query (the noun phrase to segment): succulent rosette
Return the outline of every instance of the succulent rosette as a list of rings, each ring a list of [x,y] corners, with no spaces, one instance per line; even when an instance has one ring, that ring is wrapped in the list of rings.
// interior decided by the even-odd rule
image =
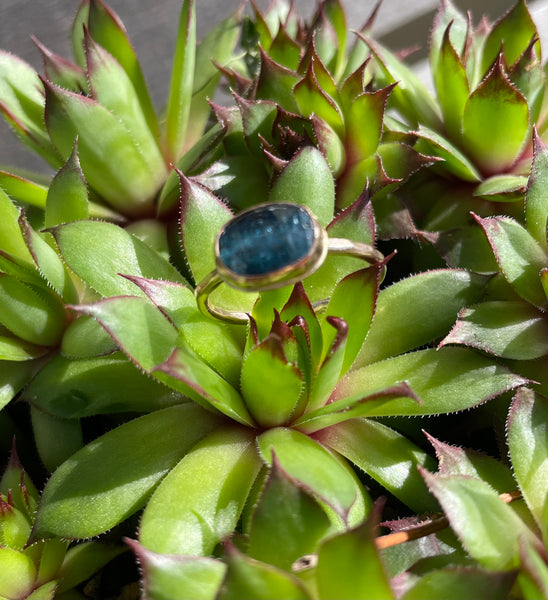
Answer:
[[[79,419],[95,414],[131,411],[143,412],[180,401],[178,396],[139,372],[92,319],[75,313],[70,306],[125,291],[105,286],[99,274],[90,287],[58,255],[57,226],[79,222],[81,251],[89,242],[96,252],[102,236],[107,244],[99,251],[110,267],[127,273],[129,264],[140,263],[141,275],[184,282],[178,271],[169,263],[170,239],[177,236],[177,223],[158,208],[158,196],[167,179],[171,161],[187,168],[207,154],[219,131],[202,136],[211,110],[204,98],[215,92],[220,76],[211,59],[223,64],[231,55],[239,34],[237,14],[221,23],[196,47],[194,2],[183,3],[164,129],[154,111],[139,64],[122,23],[114,12],[99,0],[80,4],[72,30],[75,64],[53,54],[37,42],[44,59],[45,77],[41,78],[28,64],[7,52],[0,52],[0,110],[22,142],[42,156],[57,173],[49,181],[43,176],[4,171],[0,172],[0,246],[1,408],[24,389],[23,397],[32,403],[32,421],[41,460],[50,471],[84,443]],[[92,265],[95,259],[85,251],[78,256]],[[114,380],[125,390],[121,397],[111,385]]]
[[[169,173],[171,164],[180,164],[186,170],[206,154],[219,131],[215,129],[204,135],[210,113],[206,98],[214,95],[221,75],[213,62],[223,65],[229,61],[239,36],[238,15],[228,18],[213,29],[200,45],[196,44],[195,2],[188,0],[182,6],[165,117],[160,120],[153,106],[139,63],[124,27],[117,15],[100,0],[83,0],[75,17],[72,35],[75,63],[54,54],[37,42],[44,60],[45,77],[39,77],[31,66],[6,52],[1,53],[0,83],[2,95],[0,110],[21,140],[44,158],[57,171],[70,158],[77,139],[80,165],[89,189],[88,215],[131,225],[143,236],[147,235],[166,248],[165,231],[162,239],[159,222],[154,220],[159,214],[158,197]],[[3,171],[0,179],[5,190],[16,199],[45,210],[48,187],[43,184],[43,177],[21,176]],[[81,213],[64,217],[85,218]]]
[[[373,88],[367,48],[361,39],[349,40],[343,7],[338,0],[322,1],[309,23],[302,22],[288,2],[275,2],[263,13],[254,5],[254,19],[247,19],[241,43],[246,53],[242,61],[223,71],[232,83],[237,106],[233,108],[214,107],[219,122],[225,129],[224,156],[203,174],[204,182],[236,207],[262,197],[279,174],[299,159],[321,173],[325,171],[324,160],[336,179],[336,206],[341,210],[354,202],[368,182],[373,197],[382,190],[386,193],[435,160],[416,151],[407,143],[410,138],[401,125],[393,120],[385,129],[385,106],[395,86],[389,85],[381,89]],[[233,182],[245,177],[247,181],[242,189]],[[373,21],[373,14],[362,29],[367,32]],[[324,162],[312,151],[314,147],[323,156]]]
[[[95,270],[96,277],[90,285],[65,264],[58,247],[59,224],[67,215],[86,214],[88,206],[87,190],[75,153],[55,177],[48,191],[45,215],[46,230],[38,231],[31,225],[24,211],[17,207],[4,192],[0,192],[0,212],[3,224],[0,234],[0,303],[1,343],[0,370],[2,378],[0,405],[3,409],[15,397],[29,401],[36,445],[42,462],[51,471],[83,444],[81,418],[92,415],[119,412],[144,412],[178,402],[180,397],[144,375],[118,350],[116,344],[92,318],[75,313],[71,306],[124,292],[123,287],[108,287],[99,270]],[[107,222],[82,219],[71,222],[81,235],[76,253],[80,262],[88,261],[88,267],[127,271],[129,266],[148,276],[184,281],[183,277],[162,255],[125,229]],[[91,256],[100,247],[106,251],[98,263]],[[115,381],[124,389],[123,393],[111,384]]]
[[[75,587],[87,580],[98,570],[126,550],[122,544],[107,544],[95,541],[89,541],[79,544],[70,544],[69,540],[57,538],[30,541],[40,495],[30,478],[21,465],[14,446],[8,464],[0,479],[0,566],[2,575],[0,579],[0,595],[11,600],[27,599],[32,600],[50,600],[54,598],[81,598],[80,593]]]
[[[536,136],[534,157],[526,191],[524,225],[508,216],[475,217],[491,249],[499,271],[491,285],[492,290],[485,301],[469,307],[461,312],[455,325],[442,344],[461,344],[502,358],[535,381],[537,390],[544,396],[548,395],[546,372],[548,353],[548,323],[546,315],[548,304],[548,260],[546,230],[548,207],[546,192],[548,165],[548,150],[542,141]]]
[[[357,472],[362,472],[416,512],[436,509],[416,467],[433,467],[431,457],[412,440],[382,422],[382,417],[430,415],[464,410],[524,384],[528,381],[471,349],[429,347],[449,330],[457,310],[480,299],[488,278],[461,270],[443,270],[421,273],[378,291],[386,261],[366,268],[354,257],[330,256],[319,270],[301,283],[260,294],[244,293],[223,285],[214,300],[217,305],[246,310],[250,315],[248,326],[226,324],[199,313],[191,286],[177,278],[151,278],[134,267],[120,275],[119,266],[90,267],[81,250],[82,230],[103,227],[102,244],[111,236],[130,235],[118,226],[80,220],[56,228],[55,235],[63,261],[94,289],[100,280],[112,290],[105,299],[73,308],[97,320],[134,364],[186,400],[129,421],[95,439],[64,462],[48,481],[39,507],[34,536],[87,538],[104,533],[143,507],[137,550],[153,583],[161,575],[164,555],[175,555],[168,577],[208,582],[209,598],[216,594],[226,572],[219,544],[237,531],[251,559],[266,563],[266,571],[302,591],[293,573],[280,574],[304,554],[316,552],[319,542],[361,524],[372,509],[372,500]],[[215,267],[213,241],[220,227],[233,216],[228,207],[203,185],[181,175],[182,240],[193,281],[199,281]],[[370,200],[365,194],[327,224],[328,235],[374,244],[375,230]],[[280,523],[271,507],[281,488],[310,526],[291,533],[295,542],[284,547],[281,536],[275,551],[270,541]],[[224,546],[230,561],[245,569],[254,567],[228,544]],[[311,303],[329,298],[325,313],[317,314]],[[336,194],[322,200],[333,211]],[[179,595],[195,590],[180,582]],[[117,285],[127,290],[123,296],[111,293]],[[390,448],[391,459],[383,459],[384,449]]]
[[[544,103],[546,85],[538,33],[525,2],[521,0],[492,25],[484,18],[478,27],[473,27],[471,15],[464,15],[448,0],[441,3],[431,33],[429,59],[437,102],[416,75],[373,39],[365,38],[375,58],[377,85],[397,84],[389,100],[389,108],[395,109],[416,133],[415,149],[442,160],[414,178],[409,190],[400,195],[400,199],[411,218],[403,224],[402,234],[416,236],[419,230],[432,233],[426,235],[450,265],[466,267],[485,272],[495,270],[481,233],[468,214],[472,210],[483,217],[503,213],[520,218],[532,153],[532,130],[535,125],[542,138],[546,127]]]
[[[544,80],[536,31],[523,1],[496,23],[475,28],[448,2],[442,3],[430,41],[438,103],[400,61],[371,38],[372,16],[350,43],[341,4],[336,0],[321,1],[309,25],[297,16],[294,6],[280,1],[242,21],[239,14],[221,23],[196,47],[194,1],[183,1],[166,117],[158,120],[123,24],[100,0],[82,2],[73,27],[74,65],[43,48],[46,78],[7,53],[0,54],[0,108],[23,141],[46,159],[57,172],[47,184],[30,174],[0,173],[0,396],[2,440],[20,432],[25,419],[32,423],[32,440],[24,447],[45,487],[39,496],[13,455],[0,484],[0,596],[8,598],[78,598],[84,581],[122,551],[103,542],[125,536],[141,567],[144,598],[331,598],[544,597],[548,589],[546,550],[546,385],[548,273]],[[318,226],[326,255],[273,290],[270,270],[261,285],[248,292],[220,274],[217,236],[257,204],[292,208]],[[380,238],[388,252],[406,235],[423,270],[411,276],[374,248]],[[234,102],[228,108],[210,101],[222,73],[232,82]],[[431,241],[452,267],[432,269],[433,260],[423,241]],[[368,249],[368,258],[337,252],[337,241]],[[464,447],[487,429],[479,445],[493,457]],[[237,323],[224,322],[219,311],[238,316]],[[297,218],[287,236],[303,233]],[[233,56],[241,32],[241,57]],[[492,439],[506,427],[497,448]]]

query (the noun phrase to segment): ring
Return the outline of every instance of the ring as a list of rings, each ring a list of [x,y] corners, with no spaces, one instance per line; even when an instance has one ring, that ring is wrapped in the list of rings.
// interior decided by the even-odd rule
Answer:
[[[225,309],[209,303],[209,295],[223,283],[240,290],[255,292],[275,289],[298,282],[315,272],[323,263],[328,253],[358,257],[371,264],[384,260],[384,256],[370,245],[341,238],[329,238],[326,231],[307,207],[291,203],[270,203],[255,206],[240,213],[225,224],[216,237],[214,248],[216,268],[199,283],[195,291],[197,306],[203,314],[232,324],[248,324],[249,314]]]

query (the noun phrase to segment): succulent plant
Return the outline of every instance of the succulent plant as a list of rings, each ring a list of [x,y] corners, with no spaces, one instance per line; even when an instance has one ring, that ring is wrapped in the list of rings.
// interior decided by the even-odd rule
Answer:
[[[377,70],[376,81],[379,86],[399,82],[390,98],[389,107],[396,109],[416,135],[415,149],[442,160],[414,179],[409,190],[400,197],[410,216],[400,233],[430,240],[449,264],[484,272],[495,270],[482,236],[469,214],[471,210],[483,217],[504,213],[515,218],[520,218],[533,149],[533,126],[542,138],[545,131],[545,77],[538,33],[524,0],[518,0],[515,6],[492,25],[484,18],[477,27],[473,27],[471,15],[464,15],[448,0],[440,4],[431,33],[429,53],[431,72],[437,99],[437,105],[422,82],[375,40],[366,40],[376,60]]]
[[[81,597],[84,581],[129,546],[140,564],[143,598],[333,598],[544,597],[548,588],[545,515],[547,303],[548,275],[544,78],[536,29],[523,1],[493,25],[476,28],[446,0],[440,6],[429,47],[438,99],[430,96],[407,67],[372,37],[373,15],[350,43],[341,2],[323,0],[309,24],[299,18],[293,5],[279,1],[245,19],[240,12],[217,26],[196,46],[194,1],[183,1],[166,118],[158,120],[123,24],[101,0],[85,0],[79,8],[73,29],[74,65],[41,47],[47,75],[42,79],[26,64],[7,53],[0,53],[0,108],[19,136],[57,170],[50,182],[28,174],[0,172],[0,440],[16,433],[41,494],[13,456],[0,483],[0,596],[12,599]],[[246,291],[224,284],[211,291],[212,304],[243,316],[237,324],[210,317],[200,299],[200,287],[217,268],[214,242],[220,230],[243,210],[264,203],[297,207],[315,217],[328,239],[343,238],[372,249],[372,264],[333,251],[314,272],[279,288]],[[390,252],[407,235],[416,268],[404,271]],[[229,107],[212,100],[221,75],[234,87]],[[430,242],[448,262],[432,257]],[[373,249],[380,238],[385,256]]]
[[[37,42],[44,60],[45,76],[41,78],[29,65],[6,52],[2,53],[1,91],[0,110],[24,143],[41,154],[53,168],[58,169],[70,158],[77,138],[79,160],[91,197],[86,212],[61,214],[64,219],[95,217],[126,223],[147,221],[162,213],[157,197],[168,176],[171,164],[181,163],[185,170],[200,158],[218,131],[211,131],[204,135],[210,111],[206,98],[214,94],[221,75],[211,60],[223,65],[230,59],[239,34],[237,15],[222,22],[196,47],[195,4],[192,0],[183,3],[165,119],[161,124],[153,106],[136,56],[123,25],[115,13],[100,0],[83,0],[75,18],[72,35],[76,64],[54,54]],[[44,209],[47,201],[47,187],[32,179],[3,172],[2,184],[16,199]]]
[[[146,505],[139,529],[140,543],[152,553],[208,557],[225,537],[233,533],[244,510],[242,533],[252,539],[254,522],[259,517],[252,507],[276,463],[323,508],[322,532],[284,558],[284,565],[299,559],[298,552],[314,552],[318,541],[333,533],[361,524],[373,502],[349,464],[354,464],[401,501],[419,512],[433,508],[415,465],[430,465],[431,458],[410,439],[370,417],[437,414],[469,408],[528,381],[471,350],[454,348],[413,350],[440,338],[450,328],[457,308],[481,298],[487,278],[460,270],[432,271],[402,281],[378,293],[384,263],[356,271],[355,259],[334,256],[303,283],[256,295],[222,288],[217,303],[250,310],[250,326],[223,324],[199,313],[191,289],[179,281],[153,280],[140,271],[99,270],[110,285],[133,284],[146,295],[112,296],[73,309],[96,319],[114,339],[117,345],[141,369],[191,400],[142,416],[104,434],[74,454],[56,470],[46,485],[38,512],[35,535],[86,538],[103,533]],[[220,226],[232,216],[226,206],[202,185],[182,176],[182,240],[193,278],[199,280],[214,267],[213,240]],[[82,235],[103,224],[81,221],[58,226],[56,236],[63,261],[93,288],[98,268],[82,260]],[[332,221],[327,232],[359,241],[374,242],[374,225],[369,198],[365,194]],[[317,316],[310,303],[330,296],[325,315]],[[398,459],[385,457],[382,448],[397,448]],[[112,224],[111,235],[129,234]],[[193,570],[196,561],[190,560],[178,566]],[[221,567],[215,562],[210,575],[221,573]],[[435,308],[436,319],[424,319]],[[89,242],[86,252],[97,253]],[[261,541],[259,554],[268,550]]]
[[[263,13],[254,5],[254,19],[247,19],[242,44],[246,53],[241,67],[236,63],[224,71],[233,85],[237,108],[214,107],[219,122],[226,130],[224,142],[225,156],[202,175],[203,182],[239,207],[251,197],[263,197],[277,177],[302,152],[310,156],[300,158],[312,170],[324,171],[325,167],[312,151],[314,147],[322,154],[335,178],[337,207],[341,210],[354,202],[369,181],[370,192],[374,195],[383,189],[385,193],[437,159],[422,155],[412,148],[398,124],[391,120],[386,128],[385,106],[395,86],[389,85],[381,89],[372,89],[372,81],[366,47],[360,39],[349,43],[344,10],[339,0],[320,2],[309,24],[302,22],[288,3],[275,2]],[[248,181],[246,188],[240,190],[231,182],[244,176]],[[362,29],[368,30],[373,20],[373,14]],[[249,164],[253,165],[253,177],[249,177]],[[391,125],[399,131],[391,134]]]
[[[545,368],[548,351],[548,331],[546,322],[548,262],[546,234],[546,221],[548,213],[546,186],[548,150],[541,140],[536,136],[534,157],[526,193],[524,226],[508,216],[475,217],[492,250],[500,272],[497,276],[498,281],[487,301],[469,307],[461,312],[454,327],[441,344],[462,344],[505,359],[521,372],[526,372],[537,385],[540,393],[547,395]]]
[[[98,570],[118,555],[126,551],[123,545],[90,541],[78,544],[71,544],[69,540],[58,538],[31,541],[37,506],[39,501],[39,493],[20,463],[14,446],[7,466],[0,480],[0,595],[11,600],[26,599],[44,600],[56,598],[83,598],[74,587],[87,580]]]

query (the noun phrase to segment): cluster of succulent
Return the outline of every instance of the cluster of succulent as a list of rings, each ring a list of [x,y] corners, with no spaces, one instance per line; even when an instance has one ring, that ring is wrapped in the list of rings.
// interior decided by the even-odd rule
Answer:
[[[44,60],[44,76],[8,52],[0,52],[0,110],[22,142],[41,155],[55,171],[52,178],[5,169],[0,173],[0,450],[8,467],[0,481],[0,597],[11,600],[67,598],[326,599],[333,598],[539,598],[548,596],[547,460],[548,386],[548,171],[546,78],[536,28],[523,0],[492,25],[484,19],[477,28],[447,0],[442,0],[429,43],[435,98],[399,57],[373,37],[374,13],[360,30],[350,35],[340,0],[321,0],[309,24],[298,16],[293,5],[279,0],[262,13],[254,4],[221,22],[197,45],[194,0],[183,0],[166,111],[158,118],[123,23],[102,0],[82,0],[73,26],[74,63],[52,53],[35,39]],[[223,284],[212,293],[213,305],[246,314],[246,324],[225,322],[201,311],[194,290],[216,267],[215,240],[222,227],[243,210],[266,202],[306,206],[330,236],[382,249],[373,265],[343,254],[330,254],[316,271],[295,284],[253,293]],[[214,100],[221,82],[229,84],[232,96]]]

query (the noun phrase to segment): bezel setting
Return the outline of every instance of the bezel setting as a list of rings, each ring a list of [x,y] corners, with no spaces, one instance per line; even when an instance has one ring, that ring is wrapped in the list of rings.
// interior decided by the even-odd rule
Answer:
[[[312,212],[306,206],[290,203],[268,203],[254,206],[240,213],[223,226],[216,237],[214,248],[217,274],[222,280],[233,288],[248,291],[257,291],[270,290],[293,284],[307,277],[316,271],[323,263],[327,254],[328,246],[328,237],[326,232]],[[290,207],[306,214],[312,225],[312,240],[308,252],[302,257],[281,267],[262,274],[253,275],[237,273],[225,264],[221,257],[220,242],[226,231],[238,221],[248,218],[253,213],[259,213],[273,206],[277,208]]]

